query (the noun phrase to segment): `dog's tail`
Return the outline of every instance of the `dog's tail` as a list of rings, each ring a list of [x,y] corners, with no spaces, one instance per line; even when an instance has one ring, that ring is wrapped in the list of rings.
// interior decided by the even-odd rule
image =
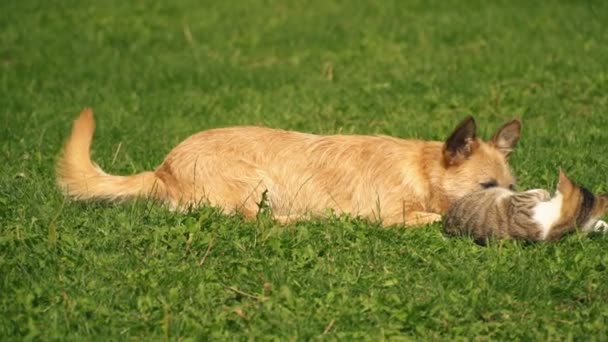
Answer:
[[[90,149],[95,127],[93,112],[90,108],[85,108],[74,122],[71,133],[64,146],[56,167],[57,183],[66,196],[79,200],[91,199],[117,201],[141,197],[148,197],[163,199],[166,193],[166,185],[158,178],[154,172],[144,172],[129,176],[116,176],[107,174],[97,165],[90,160]]]

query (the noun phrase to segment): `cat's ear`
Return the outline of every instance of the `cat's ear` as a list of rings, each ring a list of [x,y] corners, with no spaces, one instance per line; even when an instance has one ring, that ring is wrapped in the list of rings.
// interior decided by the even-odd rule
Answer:
[[[599,208],[600,207],[602,212],[604,213],[608,212],[608,193],[604,193],[597,196],[599,204]]]
[[[477,147],[479,143],[476,138],[476,126],[474,118],[472,116],[468,116],[454,130],[444,144],[443,149],[443,156],[445,165],[450,166],[458,165],[466,160],[474,151]]]
[[[515,119],[511,121],[506,123],[502,127],[498,129],[489,142],[491,146],[495,147],[497,149],[507,157],[508,157],[516,145],[519,140],[521,131],[521,122]]]
[[[575,187],[574,183],[570,180],[564,172],[560,168],[559,173],[559,179],[558,183],[557,188],[558,191],[563,194],[568,193]]]

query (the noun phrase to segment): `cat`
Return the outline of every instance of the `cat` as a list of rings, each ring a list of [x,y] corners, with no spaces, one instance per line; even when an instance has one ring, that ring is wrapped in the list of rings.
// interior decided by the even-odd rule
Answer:
[[[449,209],[445,218],[443,228],[446,233],[452,235],[467,235],[473,237],[476,242],[484,244],[489,238],[500,239],[511,239],[535,241],[548,241],[557,240],[579,228],[585,233],[605,230],[608,224],[600,219],[608,210],[608,194],[595,195],[585,188],[574,183],[560,169],[557,190],[553,198],[545,189],[536,189],[523,192],[516,192],[506,189],[494,187],[474,192],[463,197],[459,200]]]
[[[57,165],[57,183],[66,195],[77,200],[97,200],[118,201],[136,198],[153,198],[174,209],[181,210],[206,204],[221,208],[225,214],[237,212],[250,219],[255,217],[264,192],[273,216],[283,223],[323,215],[330,209],[336,214],[348,214],[379,221],[384,225],[420,225],[441,221],[442,215],[455,200],[490,183],[503,187],[513,186],[515,182],[508,165],[508,157],[520,137],[521,123],[517,120],[506,122],[487,143],[476,136],[476,123],[470,116],[459,124],[444,142],[397,138],[384,136],[346,135],[318,135],[260,127],[231,127],[207,130],[194,134],[175,147],[156,170],[125,176],[107,174],[90,159],[90,150],[95,124],[92,110],[86,107],[75,121]]]

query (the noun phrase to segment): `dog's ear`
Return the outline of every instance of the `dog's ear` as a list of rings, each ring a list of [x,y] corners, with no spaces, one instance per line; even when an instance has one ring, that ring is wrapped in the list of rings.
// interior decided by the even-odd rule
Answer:
[[[476,138],[476,126],[474,118],[472,116],[468,116],[458,125],[444,144],[443,149],[443,156],[446,167],[452,166],[460,164],[470,156],[478,146],[478,142]]]
[[[521,131],[521,122],[515,119],[509,122],[508,122],[501,127],[493,136],[489,143],[492,146],[499,150],[506,157],[508,157],[519,140]]]

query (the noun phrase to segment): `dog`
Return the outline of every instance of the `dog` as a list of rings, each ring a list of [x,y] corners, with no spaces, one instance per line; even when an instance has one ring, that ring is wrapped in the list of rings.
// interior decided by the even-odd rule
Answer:
[[[202,205],[216,206],[227,214],[240,213],[246,218],[255,218],[262,202],[269,207],[274,218],[285,223],[333,213],[337,215],[347,214],[377,221],[386,226],[395,225],[416,226],[441,221],[442,216],[455,201],[476,190],[489,187],[514,188],[515,181],[508,164],[508,157],[520,138],[521,122],[515,119],[505,123],[487,143],[477,137],[474,117],[468,117],[459,124],[444,142],[401,139],[387,136],[345,135],[318,135],[253,126],[212,129],[194,134],[176,146],[156,170],[127,176],[108,175],[90,159],[90,149],[95,127],[92,109],[86,107],[75,121],[57,164],[57,184],[67,197],[77,200],[96,200],[119,201],[137,198],[149,198],[157,200],[176,210],[184,210]]]

